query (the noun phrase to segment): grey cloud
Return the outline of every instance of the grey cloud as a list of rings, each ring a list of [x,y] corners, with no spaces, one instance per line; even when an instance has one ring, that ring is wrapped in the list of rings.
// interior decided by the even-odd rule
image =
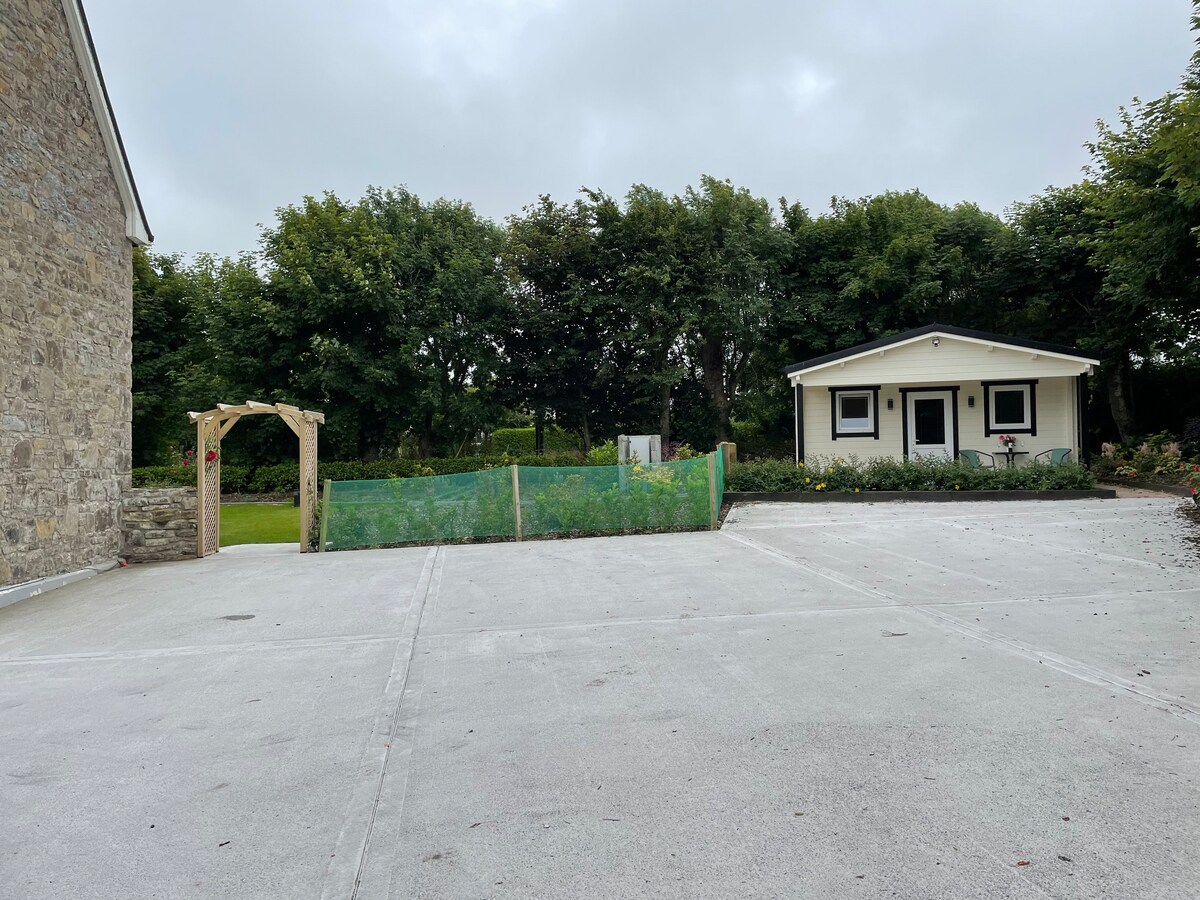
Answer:
[[[1110,118],[1135,95],[1156,96],[1175,86],[1192,50],[1187,0],[1042,0],[989,4],[944,0],[707,3],[571,2],[564,0],[440,0],[436,2],[287,2],[283,0],[166,4],[140,0],[94,1],[87,6],[102,63],[159,250],[231,253],[251,248],[275,208],[327,189],[355,198],[369,184],[406,184],[420,195],[460,197],[498,220],[547,193],[566,200],[583,184],[621,195],[636,181],[678,192],[704,172],[729,179],[773,200],[782,194],[820,211],[834,194],[853,196],[917,186],[941,202],[972,201],[997,212],[1047,185],[1077,180],[1096,118]]]

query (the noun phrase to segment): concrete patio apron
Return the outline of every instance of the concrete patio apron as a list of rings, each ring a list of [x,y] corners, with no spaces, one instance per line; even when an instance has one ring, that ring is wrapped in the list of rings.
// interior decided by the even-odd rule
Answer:
[[[0,864],[0,896],[25,897],[830,897],[1193,897],[1200,875],[1196,740],[1198,559],[1174,500],[865,507],[759,506],[733,510],[722,532],[300,556],[281,549],[234,550],[206,560],[120,571],[0,611],[0,809],[7,824]]]

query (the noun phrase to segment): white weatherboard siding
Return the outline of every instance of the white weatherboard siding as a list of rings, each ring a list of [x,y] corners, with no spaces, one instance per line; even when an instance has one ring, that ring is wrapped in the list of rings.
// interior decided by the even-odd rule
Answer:
[[[1043,377],[1023,373],[966,380],[950,377],[934,380],[926,378],[898,383],[859,377],[842,383],[853,386],[879,384],[879,437],[832,437],[832,408],[828,386],[809,386],[806,381],[804,389],[804,457],[808,459],[904,457],[902,388],[914,389],[958,386],[959,448],[999,454],[1001,447],[995,435],[985,436],[982,380],[1037,379],[1035,405],[1038,435],[1017,434],[1017,450],[1030,452],[1028,456],[1017,457],[1019,465],[1028,463],[1038,452],[1067,446],[1075,451],[1071,461],[1078,461],[1076,371],[1069,376]],[[968,397],[974,397],[974,408],[968,406]],[[856,368],[853,373],[862,377],[862,369]],[[886,408],[889,398],[893,403],[893,409]]]
[[[873,351],[859,357],[831,363],[811,371],[792,374],[792,383],[799,381],[806,386],[851,386],[877,384],[929,385],[954,385],[965,379],[986,380],[1035,379],[1078,375],[1087,368],[1084,361],[1036,351],[966,340],[947,335],[939,337],[939,345],[935,347],[931,336],[924,336],[909,343]]]
[[[901,407],[898,386],[882,385],[879,396],[879,439],[875,440],[869,435],[832,439],[831,396],[827,387],[810,387],[806,385],[804,389],[804,455],[806,459],[840,457],[844,459],[855,456],[861,459],[879,456],[903,457]],[[895,409],[887,410],[887,398],[893,398]],[[855,384],[869,384],[864,381]]]

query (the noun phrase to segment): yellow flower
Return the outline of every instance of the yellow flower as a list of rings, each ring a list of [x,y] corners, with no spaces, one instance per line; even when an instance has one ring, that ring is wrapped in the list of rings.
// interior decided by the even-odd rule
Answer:
[[[857,486],[856,488],[855,486],[854,491],[856,493],[860,492],[860,490]]]
[[[824,485],[825,484],[819,484],[816,486],[816,490],[819,491],[823,489]]]
[[[828,467],[828,473],[832,474],[834,470],[833,469],[831,466],[829,469]]]
[[[804,468],[805,465],[803,461],[799,461],[801,462],[798,462],[798,467],[803,468]]]
[[[960,489],[960,486],[957,484],[955,484],[954,488],[956,491]]]
[[[805,482],[807,484],[811,483],[811,478],[806,477]]]

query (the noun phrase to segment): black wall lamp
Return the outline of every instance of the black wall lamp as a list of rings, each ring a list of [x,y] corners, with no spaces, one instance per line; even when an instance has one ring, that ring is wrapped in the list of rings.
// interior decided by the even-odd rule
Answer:
[[[967,399],[967,404],[969,408],[974,408],[975,404],[975,399],[973,395],[969,395]]]

